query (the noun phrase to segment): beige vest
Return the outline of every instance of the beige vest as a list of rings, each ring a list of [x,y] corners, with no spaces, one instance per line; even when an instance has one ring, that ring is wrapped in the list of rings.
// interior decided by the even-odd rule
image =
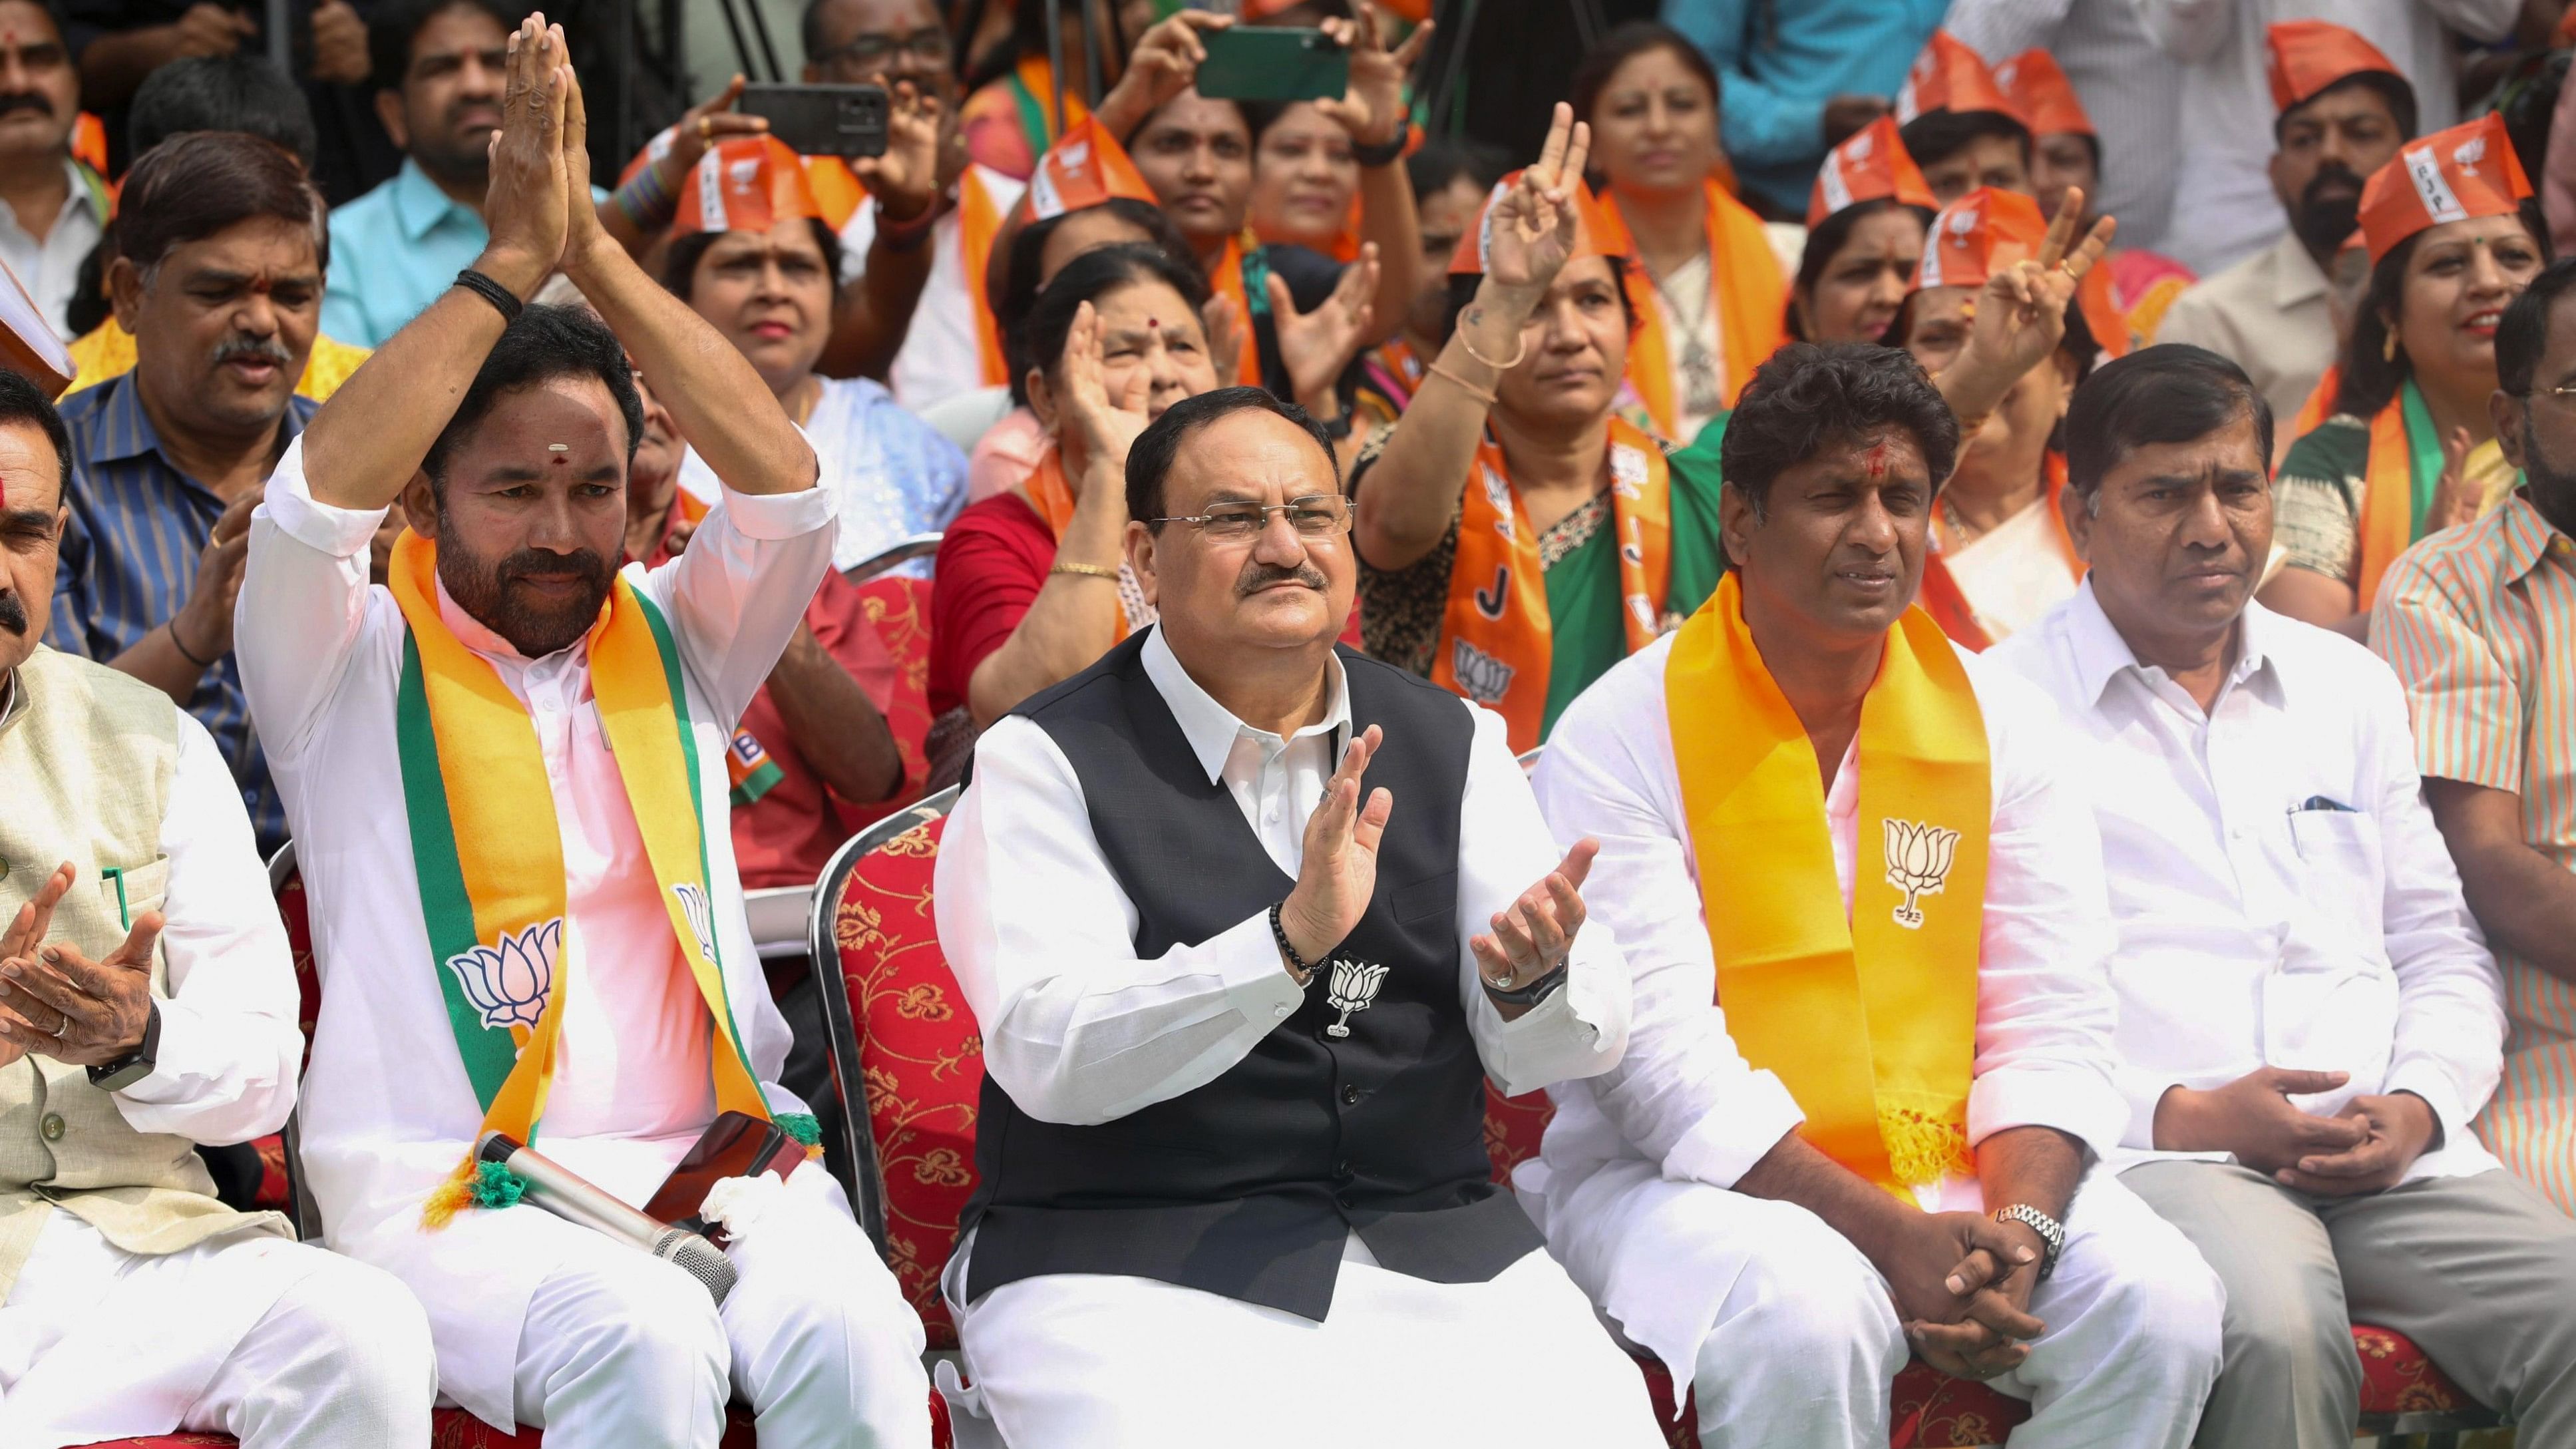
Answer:
[[[162,903],[169,867],[158,846],[177,759],[177,710],[166,695],[121,673],[40,646],[15,672],[16,703],[0,732],[0,920],[10,919],[63,860],[74,863],[77,882],[54,912],[48,939],[72,943],[93,959],[104,958],[124,940],[128,919]],[[180,1136],[138,1133],[125,1122],[111,1095],[90,1085],[84,1069],[32,1053],[0,1069],[0,1301],[29,1255],[49,1213],[58,1206],[84,1219],[119,1249],[150,1256],[178,1251],[219,1234],[247,1231],[291,1235],[284,1219],[272,1213],[242,1215],[220,1203],[191,1143]],[[153,990],[166,996],[166,962],[155,959]],[[116,881],[102,872],[122,870],[123,900]]]

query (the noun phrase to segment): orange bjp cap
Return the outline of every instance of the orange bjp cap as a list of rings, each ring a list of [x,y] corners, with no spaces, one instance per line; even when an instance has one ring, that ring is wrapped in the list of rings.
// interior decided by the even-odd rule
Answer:
[[[2354,74],[2380,71],[2405,80],[2404,73],[2371,43],[2351,29],[2322,20],[2304,19],[2273,23],[2266,27],[2267,76],[2277,112],[2285,112]]]
[[[1995,68],[1994,77],[2010,102],[2017,107],[2034,135],[2075,134],[2094,136],[2098,134],[2070,81],[2048,51],[2035,47],[2009,59]]]
[[[1066,130],[1035,168],[1018,208],[1021,221],[1044,220],[1121,197],[1159,205],[1157,197],[1120,143],[1093,118],[1088,117]]]
[[[1945,286],[1975,288],[2016,263],[2035,257],[2045,242],[2048,225],[2035,200],[2024,194],[1981,187],[1952,202],[1934,218],[1918,274],[1919,290]]]
[[[1581,178],[1571,178],[1576,215],[1576,238],[1569,262],[1586,257],[1603,256],[1626,257],[1634,248],[1623,222],[1615,209],[1600,201]],[[1475,224],[1462,237],[1448,269],[1451,275],[1482,275],[1486,270],[1489,228],[1496,204],[1523,173],[1516,169],[1497,182],[1479,211]]]
[[[1845,140],[1829,153],[1812,188],[1805,222],[1811,229],[1846,208],[1873,200],[1892,199],[1906,205],[1935,209],[1939,204],[1904,146],[1894,117],[1883,115]]]
[[[1900,123],[1910,122],[1923,114],[1943,110],[1958,112],[1988,111],[2002,114],[2027,125],[2029,120],[1997,82],[1995,75],[1976,51],[1943,30],[1936,30],[1909,70],[1896,98],[1895,115]]]
[[[2514,151],[2500,115],[2490,114],[2409,143],[2365,183],[2358,215],[2372,265],[2410,237],[2437,224],[2512,213],[2534,193]]]
[[[729,230],[765,231],[790,218],[819,218],[823,215],[807,177],[802,158],[777,139],[765,135],[725,139],[709,150],[691,171],[682,186],[672,230],[674,236]]]

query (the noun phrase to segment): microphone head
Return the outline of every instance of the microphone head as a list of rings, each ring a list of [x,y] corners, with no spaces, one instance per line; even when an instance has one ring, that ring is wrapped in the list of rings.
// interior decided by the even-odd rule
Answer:
[[[524,1145],[498,1129],[482,1132],[477,1139],[475,1158],[478,1162],[506,1163],[509,1157],[522,1149]]]
[[[736,1271],[723,1253],[704,1237],[681,1228],[670,1228],[652,1245],[652,1255],[673,1263],[702,1283],[709,1291],[717,1308],[722,1306],[736,1281]]]

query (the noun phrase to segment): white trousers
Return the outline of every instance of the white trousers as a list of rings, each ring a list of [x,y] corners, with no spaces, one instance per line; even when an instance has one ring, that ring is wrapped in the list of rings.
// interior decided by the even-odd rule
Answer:
[[[1889,1440],[1891,1384],[1911,1353],[1883,1276],[1848,1240],[1803,1207],[1662,1177],[1651,1163],[1608,1164],[1546,1207],[1550,1243],[1580,1284],[1631,1335],[1692,1372],[1703,1449],[1790,1445],[1883,1449]],[[2012,1449],[2178,1449],[2188,1444],[2220,1365],[2223,1289],[2191,1243],[2109,1173],[2089,1171],[2066,1215],[2067,1244],[2054,1274],[2034,1291],[2030,1311],[2048,1327],[2020,1367],[1992,1381],[1998,1389],[2032,1402],[2032,1416],[2008,1437]],[[1694,1341],[1670,1327],[1685,1321],[1702,1329]],[[1590,1230],[1606,1222],[1619,1226],[1610,1241]],[[1661,1322],[1664,1332],[1640,1332],[1638,1322]]]
[[[927,1449],[930,1432],[921,1324],[848,1208],[837,1183],[816,1163],[795,1172],[771,1212],[738,1234],[727,1250],[738,1279],[720,1312],[698,1280],[623,1243],[525,1206],[506,1210],[530,1215],[525,1230],[563,1233],[561,1265],[538,1286],[521,1329],[514,1385],[518,1420],[543,1429],[549,1449],[715,1449],[722,1435],[725,1404],[736,1390],[755,1412],[761,1449]]]
[[[971,1390],[963,1414],[987,1416],[1010,1449],[1403,1449],[1442,1444],[1500,1449],[1659,1449],[1664,1443],[1637,1367],[1600,1326],[1580,1293],[1545,1252],[1532,1252],[1484,1284],[1436,1284],[1382,1269],[1354,1235],[1349,1241],[1325,1322],[1149,1279],[1107,1275],[1045,1275],[996,1288],[957,1315]],[[977,1425],[960,1423],[959,1444],[977,1443]]]
[[[234,1235],[167,1255],[133,1255],[113,1246],[84,1220],[56,1209],[0,1308],[0,1449],[39,1449],[182,1431],[231,1433],[248,1449],[336,1445],[426,1449],[436,1379],[428,1325],[419,1303],[392,1275],[323,1250],[267,1235]]]

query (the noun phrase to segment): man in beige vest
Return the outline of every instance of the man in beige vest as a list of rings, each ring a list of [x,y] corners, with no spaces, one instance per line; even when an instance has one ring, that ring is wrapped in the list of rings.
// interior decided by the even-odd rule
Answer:
[[[43,646],[70,463],[66,430],[46,396],[18,375],[0,372],[0,1131],[0,1449],[39,1449],[183,1429],[232,1433],[247,1446],[425,1446],[435,1378],[426,1320],[415,1299],[389,1274],[296,1242],[278,1215],[238,1213],[217,1201],[194,1145],[235,1143],[279,1129],[293,1104],[301,1049],[291,959],[239,793],[205,729],[152,686]]]

